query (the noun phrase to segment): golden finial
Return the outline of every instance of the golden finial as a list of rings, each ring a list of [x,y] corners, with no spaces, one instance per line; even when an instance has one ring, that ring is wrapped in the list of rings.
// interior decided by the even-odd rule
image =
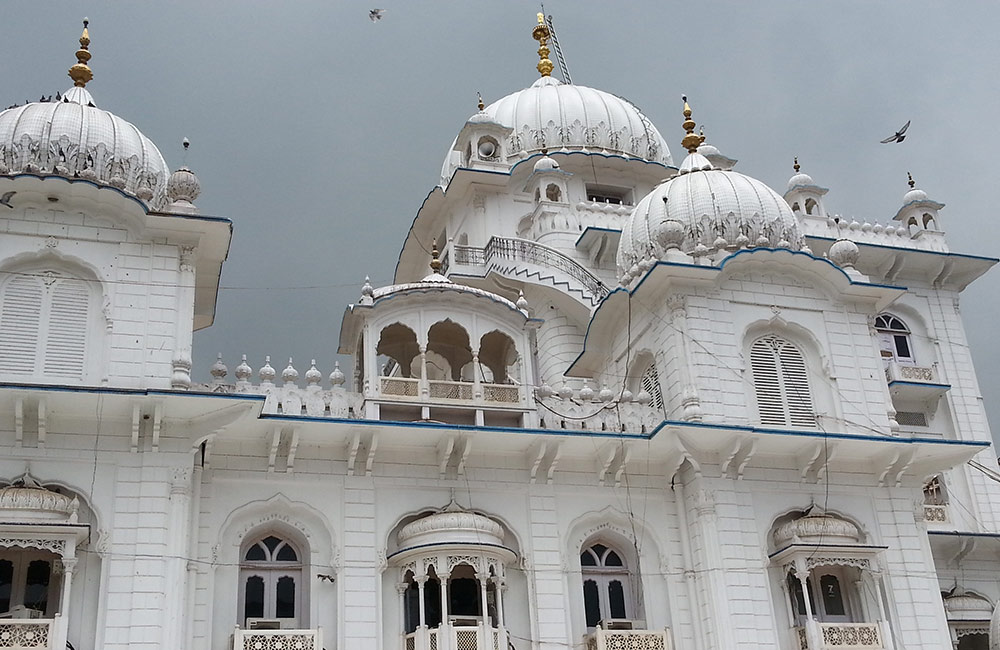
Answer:
[[[907,172],[908,180],[908,184],[911,189],[915,187],[915,182],[910,172]]]
[[[430,263],[430,267],[434,273],[439,273],[441,269],[442,265],[439,258],[439,251],[436,242],[435,238],[432,243],[432,249],[431,253],[432,259]]]
[[[793,167],[794,170],[797,174],[800,170],[800,166],[798,161],[797,156],[792,160],[794,160]]]
[[[694,131],[696,124],[691,118],[692,111],[687,101],[687,96],[681,96],[684,103],[683,113],[685,120],[682,125],[685,130],[686,134],[681,142],[682,146],[690,153],[695,153],[700,145],[705,141],[704,135],[696,135]]]
[[[550,51],[547,45],[548,40],[551,36],[551,32],[545,21],[544,14],[540,12],[537,15],[537,25],[533,28],[532,37],[539,42],[539,46],[538,52],[540,59],[537,68],[542,77],[550,76],[554,68],[554,64],[549,58]]]
[[[478,109],[479,111],[483,111],[485,109],[485,105],[482,98],[481,93],[477,92],[478,100]]]
[[[68,74],[74,81],[74,86],[83,88],[93,77],[93,73],[88,65],[91,55],[88,49],[90,42],[88,27],[90,19],[84,18],[83,23],[84,28],[81,36],[79,40],[80,48],[76,53],[78,62],[69,69]]]

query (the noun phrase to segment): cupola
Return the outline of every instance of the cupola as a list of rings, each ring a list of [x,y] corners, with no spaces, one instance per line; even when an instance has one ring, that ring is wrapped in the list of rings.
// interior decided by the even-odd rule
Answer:
[[[908,172],[908,184],[910,188],[904,195],[902,204],[893,219],[901,224],[903,228],[907,229],[912,237],[916,237],[922,232],[926,231],[935,232],[941,232],[938,223],[938,211],[943,208],[945,204],[929,199],[925,191],[915,187],[912,175]]]
[[[699,152],[704,136],[695,134],[691,108],[684,98],[684,126],[686,133],[681,144],[689,151],[677,174],[659,185],[638,203],[623,228],[618,250],[617,262],[622,285],[628,286],[644,274],[656,261],[669,258],[678,261],[703,258],[718,252],[760,247],[799,250],[804,241],[791,208],[776,192],[760,181],[731,170],[716,168],[707,156]]]
[[[828,189],[815,184],[811,176],[802,171],[796,156],[793,163],[794,174],[788,181],[784,197],[797,217],[819,217],[826,218],[826,213],[823,203],[823,197],[827,194]]]
[[[132,124],[107,111],[98,108],[93,97],[86,87],[93,77],[90,62],[88,20],[84,20],[84,27],[76,54],[78,61],[68,71],[75,84],[63,94],[0,111],[0,175],[19,175],[58,176],[89,181],[95,184],[114,188],[139,199],[152,209],[162,209],[167,202],[166,186],[169,170],[157,147]]]
[[[524,187],[525,192],[533,196],[533,200],[537,204],[544,201],[551,203],[567,203],[568,180],[573,174],[562,170],[557,162],[549,156],[547,150],[542,150],[542,156],[534,163],[533,170]]]

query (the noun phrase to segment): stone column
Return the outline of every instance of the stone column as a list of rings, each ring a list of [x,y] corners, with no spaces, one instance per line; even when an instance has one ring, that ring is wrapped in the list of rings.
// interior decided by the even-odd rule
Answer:
[[[480,402],[483,398],[483,394],[479,363],[479,350],[475,348],[472,352],[473,382],[473,399]]]
[[[195,291],[195,260],[197,250],[195,246],[181,246],[180,250],[177,298],[177,327],[175,331],[175,349],[172,362],[171,387],[177,389],[188,389],[191,385],[192,347]]]
[[[809,571],[805,566],[804,562],[796,561],[795,576],[799,581],[802,589],[805,607],[806,607],[806,634],[808,645],[811,650],[820,650],[823,646],[819,627],[814,615],[810,591],[808,582],[809,576]]]
[[[427,398],[429,395],[429,387],[427,373],[427,362],[426,358],[427,348],[426,344],[419,347],[420,361],[420,393],[422,397]]]

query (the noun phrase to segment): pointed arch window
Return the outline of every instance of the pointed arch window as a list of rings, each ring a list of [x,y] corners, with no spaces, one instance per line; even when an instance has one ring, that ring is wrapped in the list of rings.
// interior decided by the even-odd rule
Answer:
[[[241,558],[240,574],[242,621],[249,626],[251,619],[280,619],[283,628],[297,628],[302,610],[303,567],[299,550],[289,541],[273,534],[269,534],[258,538],[245,546]]]
[[[754,341],[750,348],[750,359],[757,404],[761,424],[809,427],[816,427],[815,411],[809,383],[807,367],[803,353],[792,343],[772,333]]]
[[[650,397],[649,405],[658,410],[663,410],[663,401],[659,378],[655,363],[650,363],[649,367],[645,371],[640,380],[640,386]]]
[[[911,332],[904,322],[898,317],[885,313],[877,316],[875,320],[875,328],[879,339],[881,355],[884,360],[888,361],[893,360],[904,363],[913,363],[914,359],[911,344]]]
[[[632,577],[621,553],[613,548],[601,543],[596,543],[583,550],[580,557],[586,622],[588,628],[596,627],[603,619],[627,619],[633,617],[634,605],[631,601],[632,591]]]
[[[91,325],[95,306],[91,291],[86,281],[51,270],[46,271],[10,273],[7,278],[0,277],[0,373],[36,377],[52,377],[83,380],[87,370],[87,354],[93,329]]]

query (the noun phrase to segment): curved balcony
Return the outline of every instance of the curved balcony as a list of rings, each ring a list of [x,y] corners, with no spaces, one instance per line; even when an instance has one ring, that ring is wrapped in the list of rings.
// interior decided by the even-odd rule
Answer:
[[[485,276],[491,272],[510,278],[561,286],[568,292],[575,293],[583,300],[594,306],[609,294],[609,289],[598,278],[576,261],[555,249],[529,240],[499,237],[492,237],[484,248],[458,245],[452,245],[443,262],[442,272],[460,272]]]
[[[284,650],[288,649],[303,650],[323,650],[322,629],[316,629],[287,629],[265,630],[249,630],[235,629],[233,637],[233,650]]]
[[[822,623],[813,621],[809,622],[816,627],[815,638],[819,641],[818,645],[810,644],[808,626],[797,627],[793,629],[793,633],[796,645],[799,650],[880,650],[887,647],[883,644],[881,627],[879,623]]]

